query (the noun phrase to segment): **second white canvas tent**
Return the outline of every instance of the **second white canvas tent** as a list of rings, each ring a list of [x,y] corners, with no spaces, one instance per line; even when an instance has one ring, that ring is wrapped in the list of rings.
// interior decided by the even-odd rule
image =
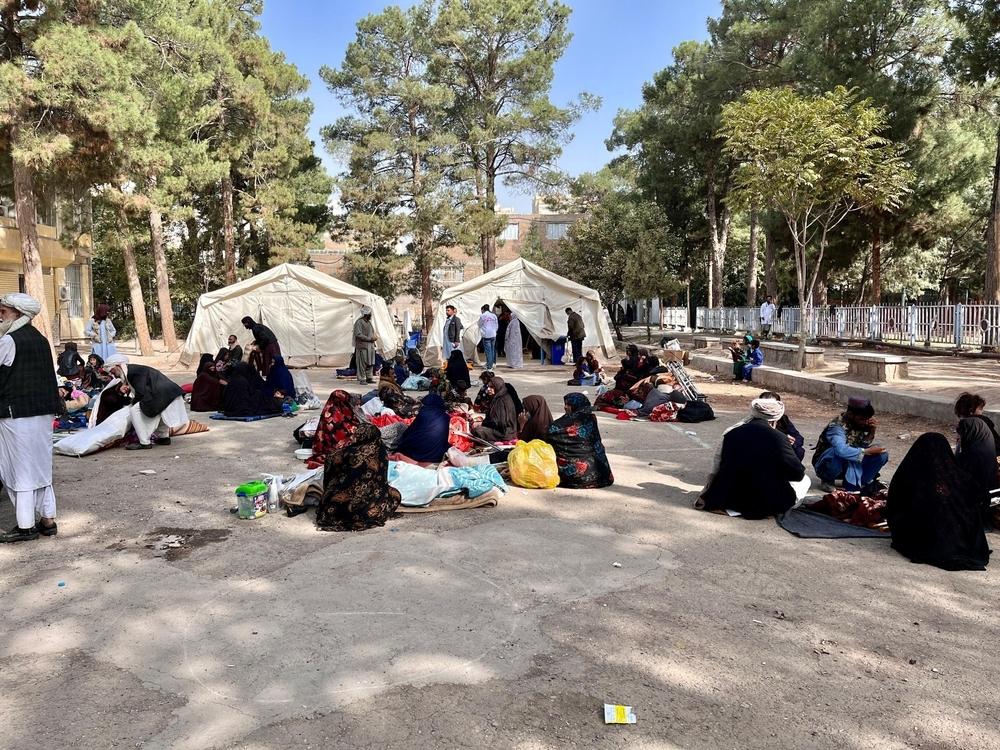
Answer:
[[[353,325],[363,307],[368,306],[373,310],[372,320],[377,340],[376,348],[385,355],[395,353],[399,343],[399,337],[383,298],[306,266],[282,264],[243,281],[205,294],[199,298],[193,323],[184,346],[185,360],[203,353],[215,353],[226,344],[229,334],[236,334],[244,348],[251,340],[250,332],[241,325],[241,318],[249,316],[274,330],[287,364],[300,366],[344,362],[353,352]]]
[[[553,340],[566,334],[567,329],[565,308],[571,308],[583,316],[586,332],[584,348],[600,348],[605,358],[613,357],[616,351],[614,339],[597,292],[523,259],[518,259],[494,270],[446,290],[442,295],[432,330],[427,338],[430,357],[440,357],[446,305],[454,305],[464,326],[463,341],[467,354],[481,338],[477,322],[483,305],[492,306],[498,299],[514,312],[530,333],[540,340]]]

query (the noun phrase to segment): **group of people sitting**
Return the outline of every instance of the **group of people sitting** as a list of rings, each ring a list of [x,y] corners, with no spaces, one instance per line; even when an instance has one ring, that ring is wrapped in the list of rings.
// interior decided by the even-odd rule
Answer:
[[[760,341],[748,332],[741,340],[732,343],[728,349],[731,355],[733,363],[733,381],[749,384],[752,380],[752,373],[754,369],[761,367],[764,363],[764,353],[761,349]]]
[[[953,448],[946,436],[934,432],[923,434],[916,440],[896,470],[888,487],[877,479],[889,458],[887,450],[875,442],[877,423],[873,406],[867,399],[850,398],[846,410],[828,424],[819,435],[811,464],[825,492],[875,499],[871,504],[891,533],[893,547],[913,561],[949,569],[984,569],[990,556],[984,529],[1000,522],[990,496],[1000,488],[1000,438],[993,423],[983,415],[985,401],[977,395],[965,393],[955,403],[957,441]],[[765,392],[752,402],[750,416],[727,430],[712,473],[695,506],[710,511],[734,511],[751,520],[781,514],[803,501],[811,483],[802,463],[805,454],[803,438],[787,416],[778,393]]]
[[[292,376],[281,355],[272,355],[268,363],[268,371],[265,380],[254,366],[239,359],[232,360],[229,348],[222,348],[214,357],[210,354],[203,354],[196,371],[196,377],[190,388],[191,411],[204,412],[220,412],[229,417],[246,417],[279,414],[286,399],[293,399],[296,393]]]
[[[488,370],[480,376],[481,386],[474,402],[464,395],[469,386],[469,371],[451,363],[424,398],[414,399],[407,417],[386,406],[388,395],[403,395],[388,363],[374,394],[354,395],[339,389],[332,392],[315,425],[311,441],[312,456],[306,465],[324,468],[324,492],[317,511],[317,521],[321,528],[350,531],[384,523],[400,504],[399,491],[389,485],[390,470],[398,475],[400,465],[468,469],[487,466],[501,469],[512,447],[519,441],[541,440],[550,445],[555,453],[561,487],[579,489],[603,487],[613,483],[613,476],[590,400],[582,393],[568,393],[563,401],[564,415],[554,418],[543,396],[531,395],[521,399],[515,388]],[[383,405],[376,415],[367,405],[377,396]]]

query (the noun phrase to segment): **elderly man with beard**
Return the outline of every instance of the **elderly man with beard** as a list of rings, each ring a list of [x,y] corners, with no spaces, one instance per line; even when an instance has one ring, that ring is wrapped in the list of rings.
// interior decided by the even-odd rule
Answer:
[[[0,477],[15,507],[17,526],[0,535],[0,542],[8,543],[38,539],[39,534],[50,536],[57,534],[56,501],[52,485],[52,444],[53,418],[59,409],[57,385],[51,349],[48,340],[29,323],[41,310],[40,303],[28,295],[14,292],[0,298],[0,429]]]
[[[190,421],[185,407],[182,388],[154,368],[140,365],[131,365],[124,355],[117,354],[105,360],[105,368],[120,381],[119,390],[131,400],[130,415],[132,426],[139,440],[138,444],[127,445],[126,450],[152,449],[152,438],[156,438],[157,445],[170,445],[170,430],[184,427]]]

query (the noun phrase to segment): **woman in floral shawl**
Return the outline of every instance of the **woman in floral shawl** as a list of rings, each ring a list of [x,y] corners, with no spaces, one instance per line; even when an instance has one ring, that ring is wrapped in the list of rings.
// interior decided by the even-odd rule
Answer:
[[[354,397],[346,391],[338,389],[331,393],[322,411],[313,444],[313,455],[307,462],[308,468],[317,468],[326,464],[327,459],[335,450],[344,446],[353,434],[364,421],[355,406]]]
[[[604,487],[613,484],[614,480],[610,465],[602,443],[596,418],[592,412],[592,406],[588,398],[582,393],[569,393],[564,398],[566,414],[553,422],[545,439],[554,448],[560,479],[560,487],[579,489]]]
[[[317,524],[322,531],[357,531],[383,525],[396,512],[401,500],[400,492],[388,484],[388,462],[386,449],[382,441],[380,431],[373,425],[364,423],[357,426],[345,442],[331,452],[325,463],[323,496],[317,511]]]

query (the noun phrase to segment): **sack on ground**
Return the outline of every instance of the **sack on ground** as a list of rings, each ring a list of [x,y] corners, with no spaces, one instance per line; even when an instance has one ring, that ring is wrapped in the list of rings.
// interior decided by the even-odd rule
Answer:
[[[527,442],[519,441],[508,456],[508,466],[512,482],[520,487],[531,488],[548,489],[556,487],[559,483],[558,469],[554,450],[550,444],[538,439]]]
[[[693,423],[714,420],[715,416],[712,408],[707,402],[698,400],[691,400],[686,403],[684,408],[679,411],[677,418],[678,422]]]

